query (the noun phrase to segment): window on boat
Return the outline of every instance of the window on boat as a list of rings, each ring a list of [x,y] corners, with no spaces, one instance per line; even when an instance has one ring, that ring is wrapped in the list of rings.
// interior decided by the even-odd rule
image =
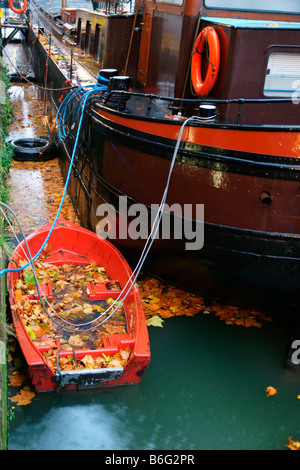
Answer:
[[[77,30],[77,47],[80,47],[81,43],[81,18],[78,19]]]
[[[205,0],[204,3],[207,8],[234,10],[251,11],[262,12],[277,13],[300,14],[300,4],[299,0],[284,0],[286,1],[278,0]]]
[[[96,24],[95,34],[94,47],[94,59],[95,61],[99,61],[99,60],[103,54],[101,54],[102,49],[103,49],[102,45],[101,36],[100,38],[101,29],[99,24]]]
[[[270,53],[268,60],[263,92],[265,96],[282,97],[294,97],[297,90],[297,94],[300,88],[300,47],[299,52],[275,51]]]
[[[84,48],[86,52],[89,52],[90,47],[91,33],[91,23],[92,22],[88,21],[86,23],[86,31],[85,42],[85,46]]]

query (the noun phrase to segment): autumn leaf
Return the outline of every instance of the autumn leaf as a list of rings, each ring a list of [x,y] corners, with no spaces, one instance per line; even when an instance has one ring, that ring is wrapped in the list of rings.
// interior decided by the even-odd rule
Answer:
[[[131,349],[129,348],[124,349],[126,350],[121,350],[113,356],[113,357],[109,362],[107,366],[108,368],[115,367],[123,367],[126,363],[129,358],[131,351]]]
[[[92,355],[85,355],[81,360],[81,362],[83,362],[86,368],[90,368],[91,369],[95,367],[95,363],[94,359]]]
[[[81,335],[71,335],[68,342],[72,347],[82,347],[84,346],[84,342],[80,336]]]
[[[270,386],[266,388],[267,397],[276,395],[278,392],[274,387]]]
[[[156,315],[152,317],[148,319],[147,318],[146,324],[147,322],[147,326],[149,326],[162,327],[163,319]]]
[[[107,367],[109,368],[118,367],[122,367],[123,365],[123,361],[121,355],[117,354],[108,362]]]
[[[151,304],[160,303],[160,299],[156,297],[155,299],[155,297],[151,299],[150,302]]]
[[[33,272],[26,272],[24,275],[24,279],[26,283],[28,283],[32,285],[35,285],[36,284],[35,279]]]
[[[131,348],[129,347],[128,347],[124,349],[120,349],[119,353],[121,356],[124,364],[125,363],[126,363],[130,356],[131,352]]]
[[[15,292],[15,299],[17,303],[21,301],[20,300],[22,299],[22,294],[20,290],[16,289]]]
[[[12,373],[14,374],[8,376],[9,380],[9,384],[7,385],[15,386],[17,387],[22,385],[25,381],[27,377],[22,373],[18,371],[16,373]]]
[[[138,282],[144,310],[146,317],[153,316],[158,316],[162,318],[167,318],[175,316],[192,316],[199,313],[207,314],[212,312],[228,325],[239,325],[247,328],[252,327],[261,328],[262,322],[272,319],[261,312],[253,310],[247,310],[241,309],[235,306],[226,305],[222,305],[216,302],[212,302],[211,305],[207,305],[203,297],[168,285],[161,282],[156,279],[148,277]]]
[[[287,445],[286,446],[290,448],[292,450],[300,450],[300,441],[294,441],[288,437],[289,444]]]
[[[122,328],[114,325],[106,324],[104,322],[103,326],[105,330],[106,330],[108,334],[125,333],[125,328]]]
[[[93,305],[88,304],[84,304],[83,307],[83,313],[87,314],[91,314],[93,311]]]
[[[35,393],[27,390],[22,389],[18,394],[13,397],[8,398],[13,402],[17,403],[17,406],[22,406],[30,404],[35,395]]]

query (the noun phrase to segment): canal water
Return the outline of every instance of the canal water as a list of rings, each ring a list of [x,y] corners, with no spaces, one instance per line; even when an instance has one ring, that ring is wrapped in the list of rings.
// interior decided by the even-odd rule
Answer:
[[[15,408],[15,418],[10,421],[9,432],[9,449],[58,450],[270,450],[287,450],[288,437],[298,441],[300,433],[300,401],[296,398],[300,391],[299,375],[284,369],[281,365],[285,347],[285,338],[277,327],[271,324],[260,329],[229,326],[212,316],[201,315],[192,317],[179,317],[167,319],[163,328],[150,327],[151,362],[139,385],[105,390],[37,394],[30,405]],[[266,386],[275,386],[278,390],[278,395],[267,397],[265,392]]]
[[[138,385],[108,389],[43,393],[36,394],[30,404],[21,407],[10,401],[9,439],[8,444],[9,450],[98,450],[109,451],[157,450],[180,451],[207,450],[287,450],[288,438],[300,441],[300,372],[285,369],[282,364],[288,339],[283,330],[273,322],[263,321],[261,328],[229,325],[217,316],[207,311],[203,314],[165,318],[161,327],[149,326],[151,357],[150,364]],[[57,158],[45,163],[13,163],[11,171],[11,192],[9,205],[17,212],[26,234],[47,222],[53,221],[63,185]],[[42,113],[43,105],[33,85],[20,83],[12,85],[11,96],[15,111],[16,120],[10,130],[10,138],[39,135],[47,133]],[[61,216],[73,222],[75,217],[71,202],[67,197]],[[267,397],[266,390],[270,385],[278,391],[276,395]],[[9,399],[17,393],[19,387],[9,386]],[[17,45],[9,45],[12,57]],[[10,374],[16,363],[10,363]]]

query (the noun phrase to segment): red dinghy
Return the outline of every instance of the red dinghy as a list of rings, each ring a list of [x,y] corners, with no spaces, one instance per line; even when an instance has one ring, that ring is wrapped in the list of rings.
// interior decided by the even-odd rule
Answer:
[[[8,269],[14,269],[18,266],[27,266],[22,271],[8,272],[7,283],[12,314],[17,336],[27,363],[32,382],[37,392],[76,388],[94,388],[138,383],[150,360],[150,352],[148,332],[141,300],[138,289],[130,277],[132,273],[125,259],[113,245],[96,234],[66,221],[58,220],[44,250],[34,261],[37,286],[31,265],[28,266],[28,253],[24,240],[18,245],[9,261]],[[32,257],[40,250],[52,226],[50,224],[32,233],[26,240]]]

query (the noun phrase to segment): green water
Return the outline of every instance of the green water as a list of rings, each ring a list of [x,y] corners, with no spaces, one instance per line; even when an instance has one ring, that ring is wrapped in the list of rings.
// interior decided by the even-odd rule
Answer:
[[[9,449],[58,450],[217,450],[287,450],[288,436],[295,440],[300,440],[300,400],[296,398],[300,392],[300,374],[281,367],[286,345],[286,337],[274,323],[266,323],[261,329],[230,326],[211,315],[201,315],[193,317],[171,318],[165,321],[163,328],[150,327],[151,361],[139,385],[112,389],[38,394],[29,406],[15,408],[15,418],[10,422],[9,437]],[[267,398],[265,390],[268,385],[278,389],[278,395]]]

